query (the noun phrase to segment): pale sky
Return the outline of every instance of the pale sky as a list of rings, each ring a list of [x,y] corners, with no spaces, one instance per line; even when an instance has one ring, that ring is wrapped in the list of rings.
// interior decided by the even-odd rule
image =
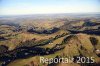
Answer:
[[[100,12],[100,0],[0,0],[0,15],[17,15],[32,14],[43,14],[58,13],[87,13],[96,12]]]

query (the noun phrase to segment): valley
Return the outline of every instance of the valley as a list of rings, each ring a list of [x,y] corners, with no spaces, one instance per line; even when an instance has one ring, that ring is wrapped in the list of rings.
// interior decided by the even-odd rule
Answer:
[[[99,66],[100,64],[100,14],[84,14],[86,15],[80,14],[58,14],[47,15],[43,14],[45,15],[30,15],[18,16],[14,16],[0,17],[0,66]],[[49,58],[56,58],[58,59],[63,57],[64,58],[72,57],[75,60],[71,63],[55,63],[53,62],[49,64],[50,63],[40,63],[40,57]],[[77,63],[77,57],[85,57],[86,59],[87,60],[83,63]],[[87,58],[89,57],[89,61],[91,62],[94,60],[94,63],[88,63],[86,62],[88,61]],[[93,60],[90,59],[92,56],[93,58]]]

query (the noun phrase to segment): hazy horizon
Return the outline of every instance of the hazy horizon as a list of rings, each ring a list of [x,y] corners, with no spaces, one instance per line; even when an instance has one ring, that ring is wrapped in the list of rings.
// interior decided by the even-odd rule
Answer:
[[[100,3],[99,5],[100,1],[100,0],[0,0],[0,10],[1,8],[0,13],[0,15],[23,15],[38,14],[53,14],[68,13],[100,13],[100,8],[99,10]]]

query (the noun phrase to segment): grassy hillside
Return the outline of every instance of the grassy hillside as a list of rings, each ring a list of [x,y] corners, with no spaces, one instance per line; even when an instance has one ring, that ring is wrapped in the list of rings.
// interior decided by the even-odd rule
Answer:
[[[83,34],[79,34],[75,35],[69,35],[65,37],[62,37],[54,41],[52,45],[48,45],[50,44],[43,46],[46,47],[51,48],[57,44],[55,42],[60,39],[61,42],[63,42],[63,40],[66,41],[66,42],[62,44],[62,43],[60,44],[65,46],[65,48],[61,50],[54,53],[55,54],[46,55],[42,56],[45,57],[50,58],[51,57],[55,58],[56,56],[67,57],[74,57],[78,56],[82,55],[80,56],[90,57],[94,57],[95,58],[95,62],[97,63],[100,62],[99,59],[100,59],[98,55],[97,57],[97,54],[94,52],[97,51],[93,48],[95,48],[92,44],[89,38],[92,37],[90,35]],[[18,65],[22,66],[26,65],[30,65],[31,63],[32,62],[33,62],[41,66],[45,66],[43,65],[42,65],[39,63],[40,59],[39,60],[40,56],[33,56],[35,57],[31,57],[29,58],[16,60],[9,64],[8,66],[13,66],[15,64],[17,66]],[[76,65],[74,66],[79,66],[81,65],[76,63],[70,64],[71,63],[67,64],[59,63],[61,64],[57,64],[57,66],[61,66],[66,65],[71,66]],[[100,45],[99,43],[96,45]],[[45,64],[46,66],[49,64]],[[94,37],[96,37],[95,35]],[[84,38],[84,42],[83,40]],[[85,36],[87,37],[84,37]]]
[[[12,17],[0,18],[0,66],[99,66],[100,64],[100,25],[100,18],[96,16],[92,17],[72,16],[74,17],[63,15],[62,17],[58,16],[53,16],[49,17],[43,16],[38,17],[34,16],[21,17]],[[72,59],[72,63],[62,63],[64,62],[56,63],[52,62],[52,63],[40,63],[40,57],[49,58],[54,58],[52,59],[58,58],[55,60],[62,58],[68,58],[70,57],[75,59],[73,61]],[[78,61],[78,57],[85,59],[85,62],[84,60],[80,60],[80,61],[84,61],[84,63],[80,62],[81,63],[76,62]],[[91,62],[92,63],[87,63],[87,62]],[[51,60],[47,61],[49,62]],[[59,60],[62,61],[64,60]]]

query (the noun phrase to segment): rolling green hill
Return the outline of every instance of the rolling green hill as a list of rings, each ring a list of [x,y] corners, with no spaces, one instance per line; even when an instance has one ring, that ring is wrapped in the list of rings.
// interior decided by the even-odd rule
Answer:
[[[88,15],[85,16],[87,17],[78,16],[79,17],[71,16],[64,15],[62,16],[56,16],[48,17],[44,16],[38,17],[32,16],[28,17],[20,16],[18,19],[18,17],[0,18],[0,66],[99,66],[100,64],[100,19],[98,16],[88,17],[87,18]],[[55,60],[62,58],[68,58],[70,57],[75,59],[71,62],[73,63],[61,63],[63,62],[57,63],[53,63],[55,62],[50,63],[40,63],[40,57],[49,58],[54,58],[52,59],[58,58]],[[78,57],[85,59],[85,61],[83,60],[80,61],[84,61],[84,63],[80,62],[81,63],[77,63],[78,59]],[[87,63],[87,62],[91,62],[92,63]],[[47,61],[49,62],[51,60]],[[59,60],[62,61],[64,60]]]

